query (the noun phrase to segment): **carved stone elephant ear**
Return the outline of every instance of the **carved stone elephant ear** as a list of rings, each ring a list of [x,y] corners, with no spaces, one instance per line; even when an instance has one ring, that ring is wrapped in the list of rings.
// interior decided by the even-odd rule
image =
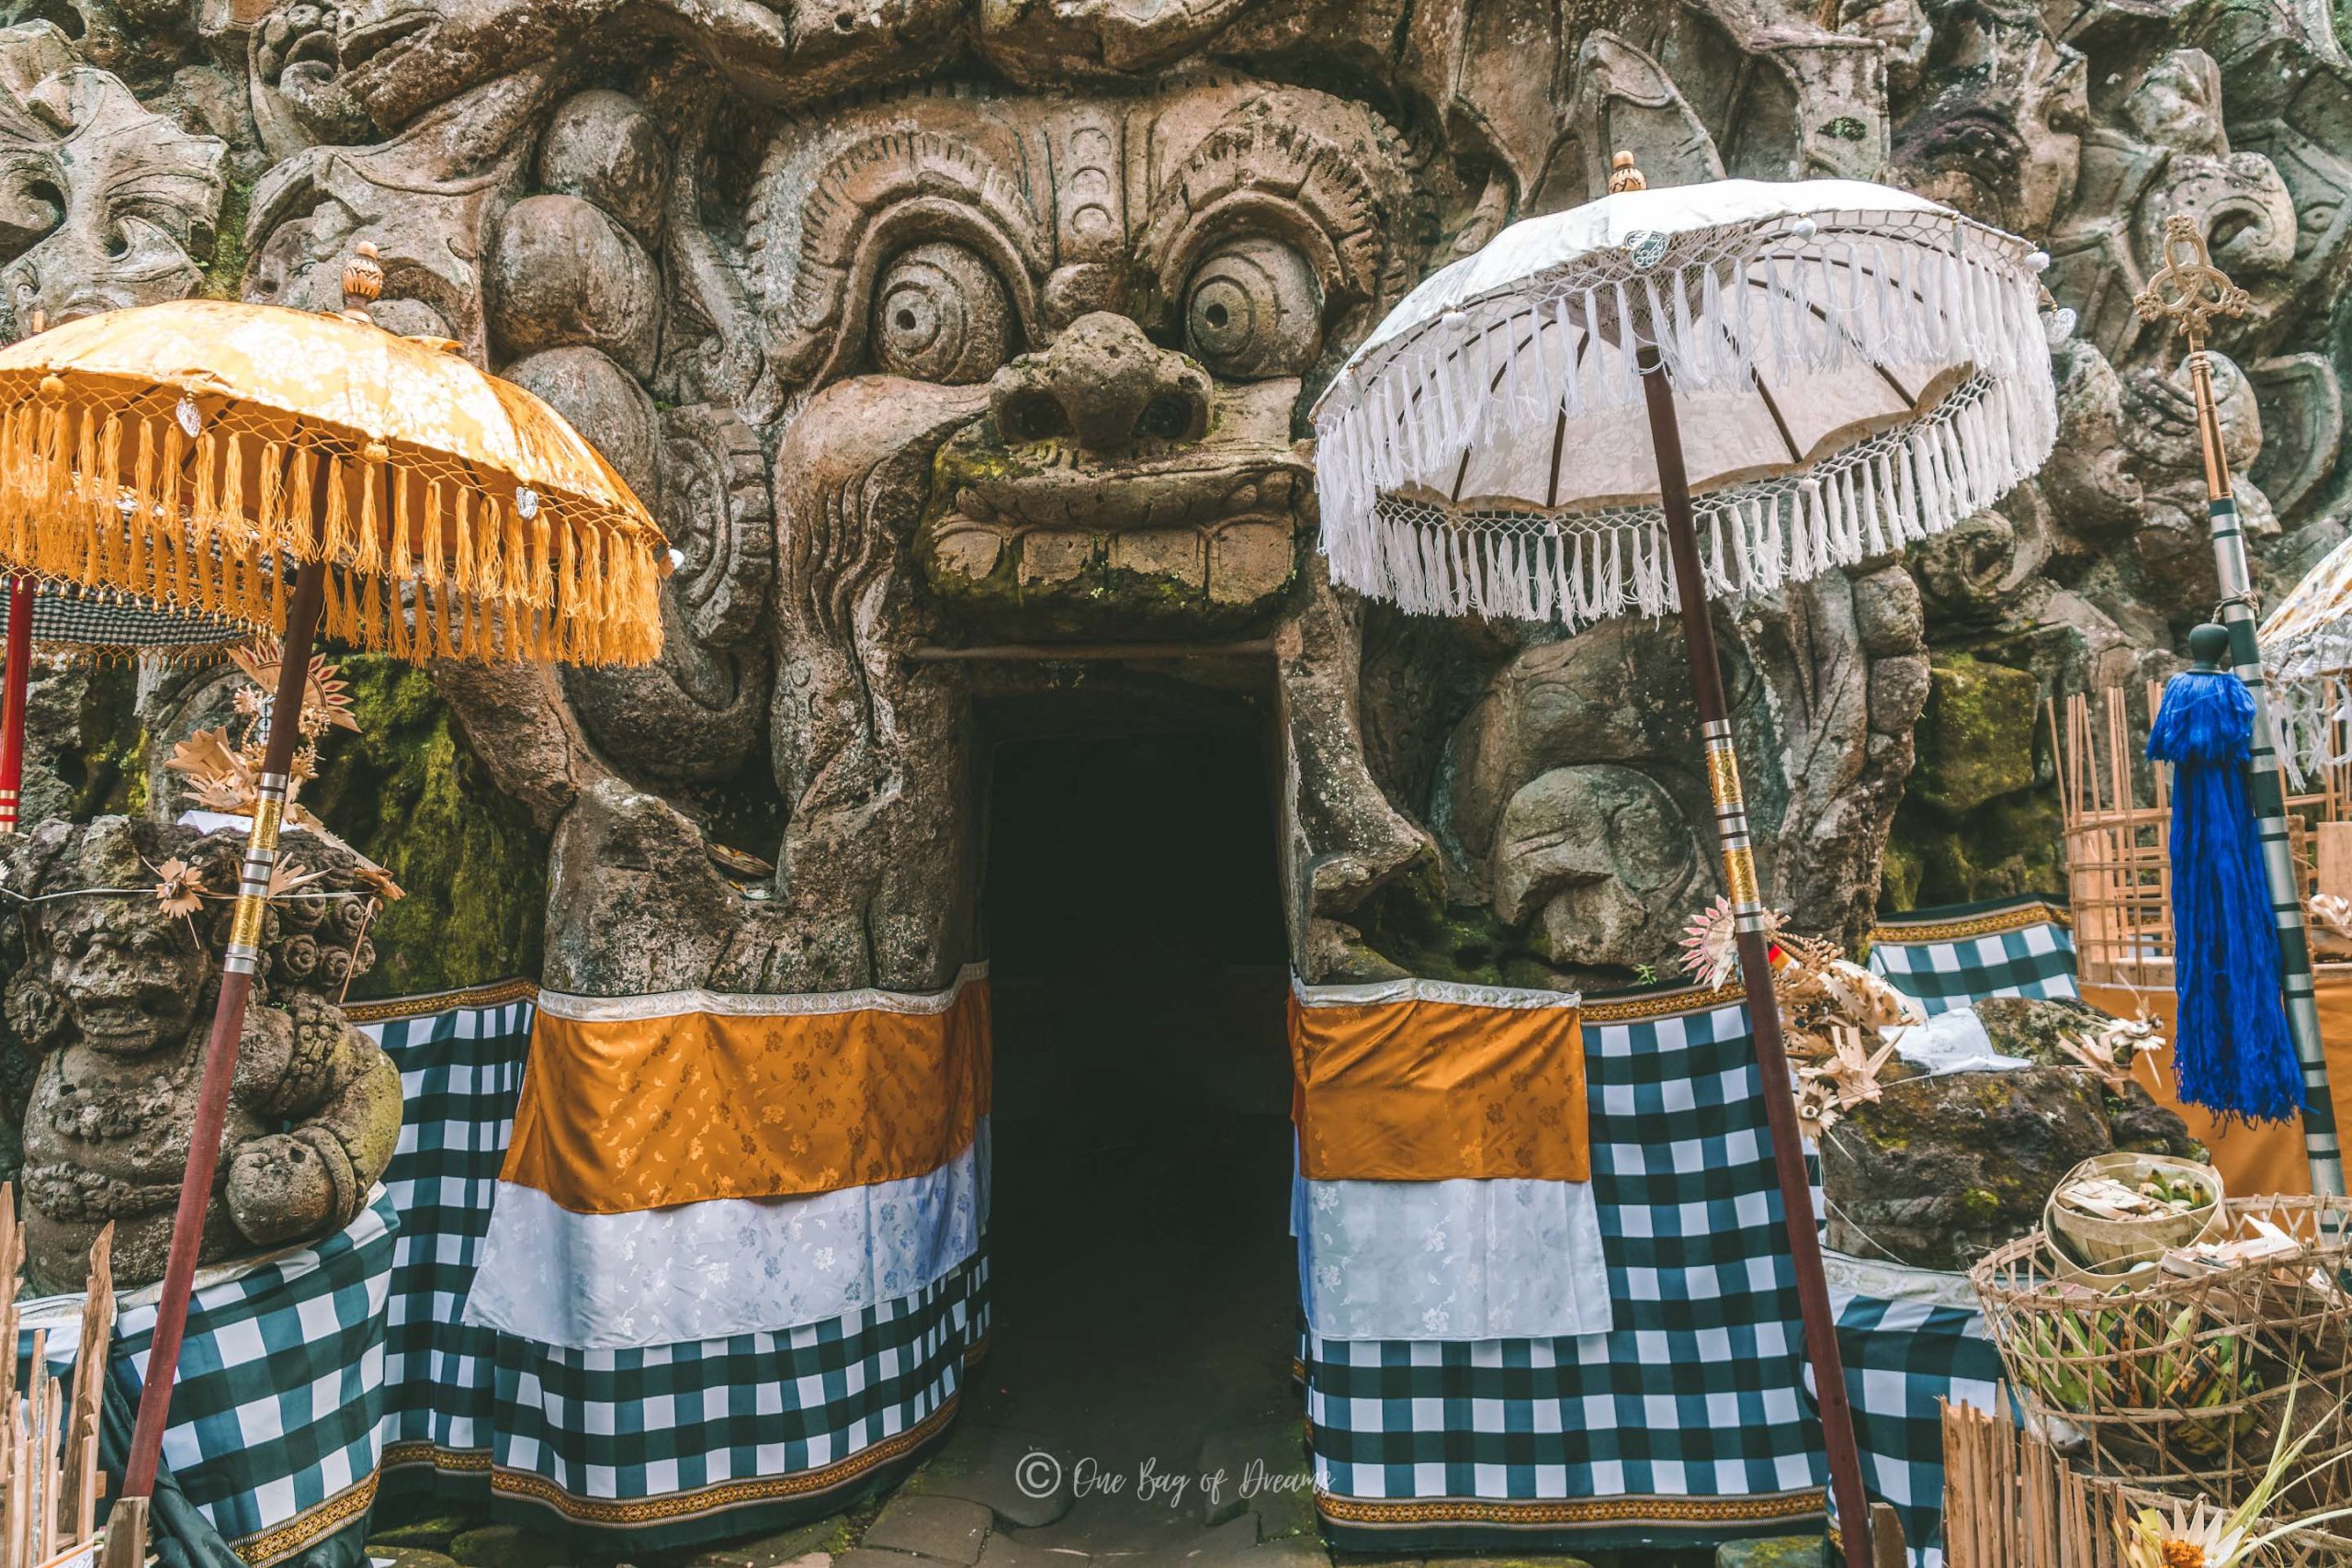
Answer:
[[[35,310],[53,324],[74,316],[187,297],[198,289],[213,252],[222,195],[226,144],[217,138],[187,134],[170,119],[148,111],[118,77],[84,64],[62,31],[44,21],[0,30],[0,303],[13,333],[24,331]]]

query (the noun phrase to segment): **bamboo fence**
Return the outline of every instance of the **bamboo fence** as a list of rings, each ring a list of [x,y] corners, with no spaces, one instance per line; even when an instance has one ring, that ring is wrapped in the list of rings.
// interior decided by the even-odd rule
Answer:
[[[17,1281],[24,1259],[24,1245],[12,1187],[0,1184],[0,1343],[8,1352],[0,1356],[0,1568],[56,1568],[96,1557],[99,1540],[95,1516],[102,1482],[98,1468],[98,1422],[115,1305],[110,1267],[111,1224],[94,1244],[70,1393],[46,1370],[47,1331],[33,1331],[23,1391],[19,1392]]]
[[[2067,868],[2069,909],[2080,979],[2087,984],[2167,990],[2174,985],[2168,838],[2171,811],[2168,766],[2145,761],[2147,724],[2161,703],[2162,682],[2150,681],[2142,689],[2143,705],[2134,709],[2126,688],[2114,686],[2044,703],[2059,787]],[[2352,823],[2352,762],[2315,766],[2306,777],[2311,787],[2288,798],[2290,844],[2301,872],[2305,900],[2318,888],[2316,824]]]
[[[2085,1476],[2061,1457],[2040,1431],[2021,1427],[2007,1416],[1947,1402],[1941,1404],[1945,1472],[1944,1560],[1947,1568],[2129,1568],[2121,1550],[2122,1531],[2143,1509],[2153,1508],[2177,1528],[2189,1524],[2200,1504],[2122,1482]],[[2293,1530],[2245,1559],[2246,1568],[2338,1568],[2352,1562],[2352,1543],[2318,1527]],[[2007,1409],[2007,1389],[1999,1389],[1994,1403]]]

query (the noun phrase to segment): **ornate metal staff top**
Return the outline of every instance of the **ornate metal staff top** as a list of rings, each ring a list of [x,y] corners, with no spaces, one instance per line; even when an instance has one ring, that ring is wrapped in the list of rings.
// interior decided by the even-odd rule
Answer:
[[[2165,222],[2165,264],[2133,299],[2134,309],[2143,321],[2169,321],[2185,334],[2192,353],[2202,353],[2211,321],[2216,317],[2244,316],[2250,309],[2250,296],[2211,262],[2205,241],[2195,220],[2187,214],[2173,214]]]

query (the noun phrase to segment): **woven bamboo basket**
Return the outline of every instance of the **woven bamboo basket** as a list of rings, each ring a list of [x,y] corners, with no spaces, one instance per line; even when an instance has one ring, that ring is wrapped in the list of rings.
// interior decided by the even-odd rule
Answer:
[[[2067,1263],[2077,1264],[2091,1283],[2119,1282],[2137,1269],[2160,1258],[2166,1250],[2201,1239],[2221,1221],[2222,1188],[2218,1173],[2211,1167],[2170,1156],[2116,1151],[2085,1160],[2058,1183],[2045,1207],[2045,1224],[2063,1273]],[[2060,1203],[2057,1195],[2077,1180],[2105,1177],[2130,1187],[2157,1173],[2191,1182],[2211,1195],[2211,1201],[2182,1213],[2111,1220],[2069,1209]]]
[[[2188,1276],[2156,1272],[2105,1292],[2065,1277],[2041,1230],[1982,1258],[1971,1275],[2005,1368],[2029,1415],[2048,1430],[2070,1436],[2070,1458],[2088,1473],[2233,1504],[2267,1464],[2280,1429],[2291,1418],[2296,1435],[2319,1427],[2296,1470],[2312,1477],[2280,1498],[2276,1512],[2284,1520],[2352,1504],[2352,1199],[2343,1198],[2271,1197],[2227,1201],[2218,1240],[2252,1236],[2258,1217],[2301,1244],[2290,1253]]]

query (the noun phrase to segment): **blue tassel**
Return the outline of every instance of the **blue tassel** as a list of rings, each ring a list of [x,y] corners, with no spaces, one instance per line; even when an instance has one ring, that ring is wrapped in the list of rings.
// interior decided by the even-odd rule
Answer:
[[[2301,1077],[2281,1001],[2281,959],[2246,781],[2255,712],[2252,697],[2233,673],[2190,671],[2175,676],[2166,687],[2147,745],[2150,759],[2175,764],[2170,851],[2177,1010],[2175,1065],[2179,1099],[2228,1118],[2278,1122],[2300,1114],[2304,1103]]]

